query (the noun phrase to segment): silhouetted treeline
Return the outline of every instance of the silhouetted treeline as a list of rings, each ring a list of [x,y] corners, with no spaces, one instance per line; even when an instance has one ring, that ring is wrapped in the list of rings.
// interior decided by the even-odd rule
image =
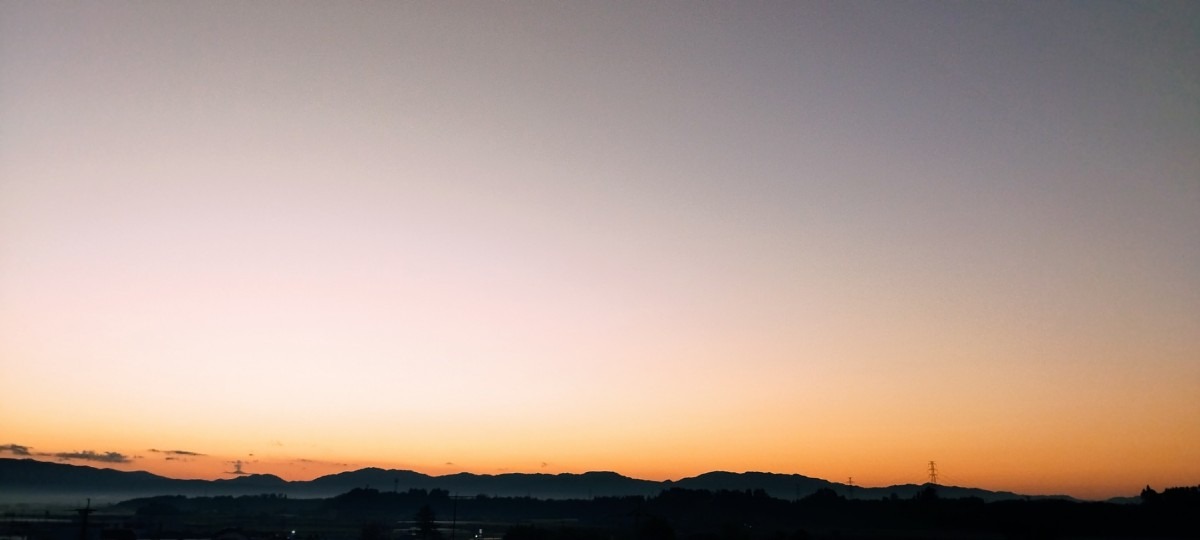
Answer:
[[[1141,504],[1047,500],[1022,500],[987,502],[977,498],[943,498],[932,485],[912,498],[893,496],[875,500],[849,500],[829,488],[798,500],[775,499],[762,490],[745,491],[668,489],[651,498],[638,496],[564,500],[548,500],[523,497],[455,497],[443,490],[411,490],[398,493],[359,488],[330,499],[292,499],[282,496],[234,497],[157,497],[123,502],[116,508],[134,512],[133,527],[143,531],[177,531],[183,536],[203,538],[224,527],[240,527],[260,532],[247,538],[267,537],[271,531],[298,530],[297,540],[386,540],[470,538],[477,528],[487,528],[485,535],[514,540],[604,539],[609,540],[779,540],[809,538],[917,538],[929,536],[971,538],[1153,537],[1200,538],[1200,486],[1143,491]],[[139,538],[152,537],[140,531]]]

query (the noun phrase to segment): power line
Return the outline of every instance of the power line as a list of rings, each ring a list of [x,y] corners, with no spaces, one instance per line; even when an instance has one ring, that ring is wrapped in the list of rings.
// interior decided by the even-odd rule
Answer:
[[[930,484],[937,484],[938,473],[935,461],[929,461],[928,475]]]

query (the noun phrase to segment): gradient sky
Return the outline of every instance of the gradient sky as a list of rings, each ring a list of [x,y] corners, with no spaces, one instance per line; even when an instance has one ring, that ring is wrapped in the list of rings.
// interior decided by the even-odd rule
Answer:
[[[228,477],[232,464],[294,480],[369,465],[436,473],[615,471],[646,479],[680,478],[711,470],[765,470],[874,485],[923,481],[926,462],[937,459],[943,483],[1095,498],[1200,482],[1200,8],[1195,2],[387,2],[0,2],[0,446],[0,453],[204,478]]]

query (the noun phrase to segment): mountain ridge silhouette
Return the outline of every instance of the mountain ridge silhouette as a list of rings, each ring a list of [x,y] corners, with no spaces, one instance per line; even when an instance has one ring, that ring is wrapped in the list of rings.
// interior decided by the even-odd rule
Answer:
[[[620,496],[652,496],[671,488],[716,491],[746,491],[761,490],[773,497],[784,499],[802,498],[825,488],[848,498],[871,499],[890,497],[910,498],[928,488],[929,484],[905,484],[882,487],[852,486],[797,474],[715,471],[676,480],[655,481],[632,478],[610,471],[591,471],[583,473],[522,473],[480,474],[465,472],[437,476],[406,470],[371,467],[321,476],[311,480],[289,481],[271,474],[251,474],[228,479],[207,480],[170,478],[143,471],[126,471],[82,465],[49,462],[28,458],[0,458],[0,503],[90,497],[101,501],[160,495],[198,496],[279,494],[304,498],[330,497],[359,488],[372,488],[381,491],[433,490],[438,488],[463,497],[476,495],[565,499]],[[1075,499],[1065,495],[1027,495],[976,488],[937,485],[938,495],[947,498],[977,497],[987,501],[1018,499]]]

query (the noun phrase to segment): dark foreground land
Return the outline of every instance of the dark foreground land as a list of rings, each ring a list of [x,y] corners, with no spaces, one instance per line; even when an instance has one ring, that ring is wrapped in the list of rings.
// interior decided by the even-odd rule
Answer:
[[[1161,493],[1146,489],[1139,504],[1053,500],[1022,500],[987,502],[977,498],[943,499],[932,486],[915,497],[872,500],[848,500],[828,489],[795,501],[771,497],[762,491],[713,491],[670,489],[651,497],[638,496],[564,500],[546,500],[523,497],[452,497],[448,491],[415,489],[400,493],[360,488],[329,499],[299,499],[278,495],[203,497],[164,496],[130,500],[84,513],[61,508],[58,512],[17,505],[5,513],[0,540],[125,540],[148,539],[279,540],[461,540],[489,538],[515,540],[670,540],[857,538],[1200,538],[1200,487],[1170,488]]]

